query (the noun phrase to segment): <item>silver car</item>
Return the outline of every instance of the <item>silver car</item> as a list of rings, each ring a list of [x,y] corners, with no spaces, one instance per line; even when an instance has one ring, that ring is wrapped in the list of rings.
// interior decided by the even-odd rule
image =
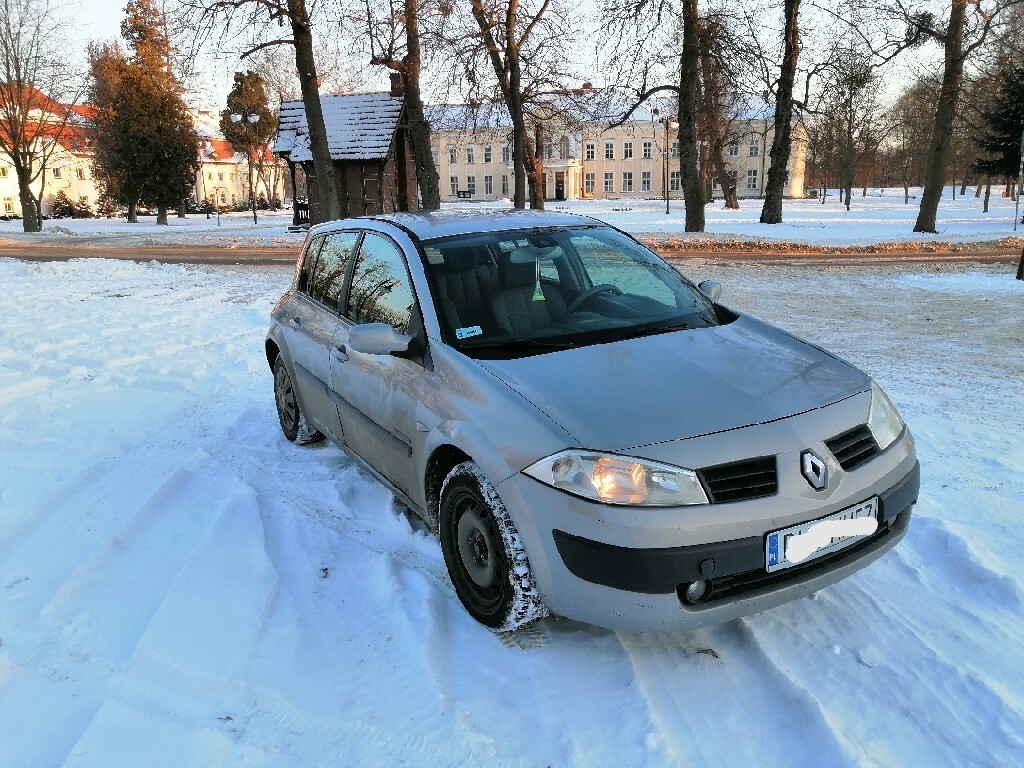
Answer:
[[[564,214],[514,212],[401,214],[330,222],[309,231],[290,289],[275,307],[265,344],[282,431],[293,442],[331,439],[436,531],[456,594],[472,617],[498,631],[513,630],[550,613],[614,629],[657,631],[686,630],[758,612],[814,592],[863,568],[899,542],[906,532],[920,484],[913,438],[886,395],[866,374],[818,347],[717,302],[722,288],[711,280],[696,286],[633,238],[596,220]]]

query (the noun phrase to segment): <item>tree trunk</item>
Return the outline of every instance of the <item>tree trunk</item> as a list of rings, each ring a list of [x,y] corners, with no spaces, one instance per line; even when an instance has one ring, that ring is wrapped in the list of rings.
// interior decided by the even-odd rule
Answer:
[[[183,219],[187,218],[186,200],[182,199],[179,203],[177,210],[177,218]]]
[[[975,199],[980,198],[983,185],[982,179],[979,179],[975,189]]]
[[[543,160],[543,152],[544,140],[543,127],[539,121],[534,125],[534,136],[532,150],[528,148],[526,153],[528,164],[527,172],[529,185],[530,199],[530,208],[543,211],[546,190]]]
[[[681,174],[685,201],[685,232],[703,232],[705,228],[705,201],[698,168],[696,118],[699,53],[699,21],[697,0],[683,0],[683,44],[680,64],[679,101],[678,117],[679,121],[678,136]],[[668,128],[666,124],[666,142],[668,145]]]
[[[163,203],[159,203],[157,209],[156,225],[168,225],[168,206]]]
[[[962,182],[960,193],[962,197],[966,195],[967,187],[968,186],[967,179],[967,175],[965,172]]]
[[[716,146],[714,151],[711,154],[711,159],[723,191],[724,207],[728,209],[738,210],[740,207],[738,202],[736,185],[732,183],[732,178],[729,174],[729,169],[721,150],[721,146]]]
[[[510,65],[508,106],[513,125],[513,159],[514,187],[513,204],[516,209],[525,209],[527,192],[526,141],[527,132],[520,91],[521,75],[520,68],[517,61],[512,61]]]
[[[296,64],[306,116],[314,168],[317,178],[321,213],[326,221],[342,218],[341,191],[330,154],[319,91],[319,82],[313,52],[313,42],[310,23],[304,0],[286,0],[293,34]]]
[[[962,82],[964,60],[963,47],[963,38],[968,0],[952,0],[948,28],[945,34],[943,78],[933,123],[933,129],[925,165],[925,181],[921,204],[914,231],[935,233],[938,206],[941,198],[950,150],[950,142],[956,111],[956,102]]]
[[[800,0],[784,0],[785,29],[784,34],[784,49],[776,95],[773,141],[771,151],[771,160],[765,192],[765,199],[760,219],[761,223],[772,224],[782,223],[782,203],[787,177],[792,144],[793,93],[800,48],[799,16]]]
[[[405,100],[416,170],[416,176],[423,210],[438,210],[440,206],[439,176],[431,152],[431,128],[425,117],[420,85],[421,67],[420,43],[418,25],[419,9],[417,0],[405,0],[405,18],[407,51],[404,61],[403,77],[405,89]]]
[[[909,183],[905,180],[903,185],[904,191],[905,200],[904,201],[905,205],[909,203],[910,196],[909,195]]]
[[[991,193],[991,177],[986,177],[985,191],[983,209],[983,213],[989,213],[989,208]]]
[[[27,233],[41,231],[41,206],[32,193],[31,189],[28,169],[17,166],[15,170],[18,183],[20,204],[22,209],[23,231]]]
[[[137,210],[138,205],[137,201],[133,201],[128,204],[127,219],[127,223],[138,223],[138,219]]]

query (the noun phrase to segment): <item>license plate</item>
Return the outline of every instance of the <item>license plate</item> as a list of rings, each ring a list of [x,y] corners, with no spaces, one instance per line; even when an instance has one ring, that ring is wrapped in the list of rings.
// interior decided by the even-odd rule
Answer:
[[[873,497],[866,501],[839,511],[828,516],[769,533],[765,545],[765,557],[766,569],[769,573],[803,564],[845,548],[874,533],[877,528],[878,497]]]

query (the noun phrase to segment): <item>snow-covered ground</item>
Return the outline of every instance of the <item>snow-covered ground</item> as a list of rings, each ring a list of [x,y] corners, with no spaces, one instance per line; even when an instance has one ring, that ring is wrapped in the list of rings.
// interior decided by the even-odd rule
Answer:
[[[546,203],[548,210],[563,210],[595,217],[628,231],[658,237],[679,235],[691,240],[723,239],[745,241],[789,242],[834,247],[872,245],[886,243],[912,243],[987,242],[1015,236],[1024,239],[1024,225],[1014,232],[1014,200],[1001,198],[995,189],[988,214],[983,213],[983,201],[974,197],[972,187],[966,197],[948,187],[939,210],[937,235],[914,233],[921,189],[913,189],[910,204],[904,204],[903,189],[869,190],[867,197],[856,194],[849,212],[833,192],[824,200],[785,200],[782,225],[760,225],[761,199],[743,199],[739,211],[725,210],[719,201],[706,206],[707,229],[703,235],[683,235],[685,221],[682,201],[672,200],[666,216],[664,200],[578,200]],[[44,233],[24,235],[19,221],[0,222],[0,240],[67,245],[139,247],[152,246],[277,247],[298,246],[303,235],[287,232],[291,211],[260,212],[257,225],[248,213],[223,214],[219,226],[215,216],[191,215],[185,219],[169,218],[169,227],[156,226],[154,217],[145,217],[136,225],[116,219],[59,220],[45,222]],[[495,203],[472,203],[445,204],[445,209],[471,209],[512,207],[508,200]]]
[[[916,434],[923,473],[922,496],[905,542],[867,570],[810,598],[720,626],[674,637],[619,634],[551,618],[518,637],[501,639],[472,622],[453,595],[436,540],[397,511],[388,493],[331,447],[297,448],[279,434],[261,342],[270,309],[290,278],[289,268],[203,268],[89,260],[30,264],[0,261],[0,766],[762,766],[1019,766],[1024,749],[1024,676],[1020,509],[1024,500],[1024,288],[1005,267],[820,269],[693,262],[686,273],[723,282],[727,301],[839,352],[880,379]]]

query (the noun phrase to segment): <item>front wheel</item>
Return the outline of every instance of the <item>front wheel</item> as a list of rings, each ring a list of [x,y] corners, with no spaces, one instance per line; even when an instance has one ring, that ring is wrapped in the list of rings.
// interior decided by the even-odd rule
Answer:
[[[474,462],[463,462],[451,470],[442,486],[439,516],[440,539],[445,562],[457,594],[466,609],[477,621],[499,632],[513,631],[545,616],[548,612],[541,599],[518,531],[494,488]]]
[[[275,401],[280,425],[285,437],[290,441],[300,444],[306,444],[316,442],[324,438],[323,434],[311,427],[301,411],[292,379],[282,358],[278,356],[274,365],[274,389]]]

